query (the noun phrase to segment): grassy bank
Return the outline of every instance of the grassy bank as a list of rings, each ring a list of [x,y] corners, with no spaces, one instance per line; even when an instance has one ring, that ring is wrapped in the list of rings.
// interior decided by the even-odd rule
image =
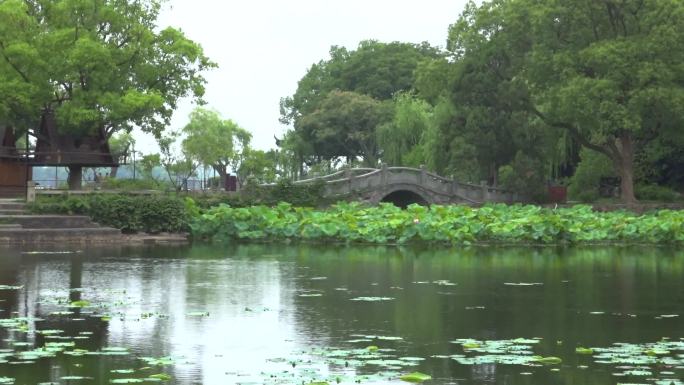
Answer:
[[[377,207],[370,207],[346,203],[336,205],[327,210],[318,210],[294,207],[284,203],[274,207],[258,206],[243,208],[234,208],[224,205],[208,209],[202,213],[196,212],[190,226],[195,238],[221,241],[235,239],[266,240],[294,240],[337,241],[379,243],[437,242],[457,244],[484,243],[601,243],[605,242],[648,243],[674,243],[684,241],[684,211],[662,210],[641,215],[626,211],[600,212],[593,211],[590,206],[577,206],[570,208],[554,209],[535,206],[522,206],[490,205],[479,208],[463,206],[434,206],[430,207],[411,206],[406,210],[401,210],[391,205],[383,204]]]

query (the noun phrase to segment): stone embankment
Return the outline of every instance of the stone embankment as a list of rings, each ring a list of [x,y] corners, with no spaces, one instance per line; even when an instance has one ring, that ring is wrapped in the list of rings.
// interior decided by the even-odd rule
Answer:
[[[93,222],[88,216],[55,215],[33,215],[27,212],[23,202],[12,200],[0,199],[0,245],[71,244],[152,244],[183,243],[187,242],[187,236],[183,234],[155,235],[140,234],[136,235],[123,235],[119,229],[105,227]]]

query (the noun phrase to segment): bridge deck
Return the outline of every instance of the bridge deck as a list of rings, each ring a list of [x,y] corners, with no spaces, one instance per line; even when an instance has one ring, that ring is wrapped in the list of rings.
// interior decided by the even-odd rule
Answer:
[[[421,169],[405,167],[384,167],[380,169],[363,168],[343,170],[329,175],[294,182],[298,184],[316,183],[325,182],[325,197],[342,199],[351,197],[376,203],[393,192],[404,191],[419,195],[425,201],[431,204],[466,203],[477,204],[487,202],[515,202],[521,200],[518,195],[508,191],[483,185],[476,185],[455,181]]]

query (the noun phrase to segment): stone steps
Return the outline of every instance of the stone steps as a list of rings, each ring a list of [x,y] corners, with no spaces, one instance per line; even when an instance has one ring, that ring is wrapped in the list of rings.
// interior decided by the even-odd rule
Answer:
[[[57,229],[80,228],[98,228],[101,226],[91,221],[92,220],[87,216],[52,215],[0,215],[0,223],[11,224],[18,224],[27,229]]]
[[[0,245],[64,244],[81,244],[96,243],[100,244],[121,242],[123,238],[120,230],[101,226],[93,221],[87,216],[59,215],[34,215],[26,213],[24,203],[16,200],[0,199]]]
[[[26,214],[26,211],[23,209],[5,209],[0,207],[0,215],[22,215]]]
[[[0,244],[19,245],[48,244],[60,244],[117,243],[122,241],[122,235],[119,229],[100,227],[79,228],[75,227],[73,228],[0,228]]]
[[[18,224],[0,224],[0,229],[21,229],[23,228],[22,225]]]
[[[18,209],[22,210],[25,209],[25,204],[20,202],[8,201],[0,201],[0,210],[13,209]]]

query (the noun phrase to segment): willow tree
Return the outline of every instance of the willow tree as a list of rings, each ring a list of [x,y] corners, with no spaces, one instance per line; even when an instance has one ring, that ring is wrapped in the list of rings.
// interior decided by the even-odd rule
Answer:
[[[455,60],[475,62],[472,67],[496,76],[506,85],[506,96],[510,108],[524,111],[547,126],[565,131],[584,147],[604,154],[610,158],[617,173],[621,178],[621,195],[625,202],[634,202],[634,154],[657,137],[682,127],[684,112],[684,1],[673,0],[491,0],[478,6],[471,2],[460,19],[450,28],[449,47]]]
[[[427,164],[423,143],[431,121],[432,107],[425,101],[409,93],[398,93],[394,99],[394,112],[390,122],[379,125],[375,131],[383,162],[395,166],[411,166],[416,167]]]
[[[200,72],[216,66],[204,54],[200,45],[190,40],[180,30],[169,27],[160,29],[157,23],[162,0],[1,0],[0,6],[0,95],[10,95],[0,99],[0,113],[5,120],[36,135],[42,111],[53,111],[59,131],[76,138],[92,137],[102,132],[106,141],[116,132],[129,132],[135,127],[159,137],[167,126],[179,99],[188,95],[199,101],[204,93],[205,80]],[[69,185],[72,189],[80,187],[81,165],[71,165]]]

